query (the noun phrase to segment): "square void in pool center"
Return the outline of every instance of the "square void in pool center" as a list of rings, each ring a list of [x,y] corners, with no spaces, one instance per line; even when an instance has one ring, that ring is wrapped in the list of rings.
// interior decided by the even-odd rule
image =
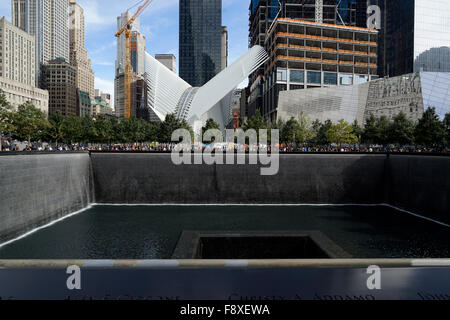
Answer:
[[[322,259],[351,258],[351,256],[322,233],[318,231],[218,231],[183,231],[174,252],[172,256],[173,259]]]

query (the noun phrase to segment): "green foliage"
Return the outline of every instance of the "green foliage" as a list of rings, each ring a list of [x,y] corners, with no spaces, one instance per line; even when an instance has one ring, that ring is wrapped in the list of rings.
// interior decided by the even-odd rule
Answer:
[[[80,117],[79,117],[75,115],[71,114],[63,120],[62,124],[63,140],[67,143],[72,143],[81,142],[83,135],[83,125]]]
[[[35,141],[40,139],[44,136],[45,132],[49,125],[43,112],[35,107],[31,102],[26,102],[18,107],[18,110],[12,116],[12,120],[14,127],[14,135],[20,139],[28,141],[28,146],[30,146],[33,139]]]
[[[299,129],[299,125],[298,121],[294,118],[292,117],[291,119],[287,121],[283,127],[281,132],[280,133],[280,141],[283,143],[293,143],[297,141],[296,136],[298,133]]]
[[[378,125],[376,117],[375,117],[372,113],[368,119],[366,119],[366,123],[365,127],[363,131],[362,139],[364,143],[378,143],[379,139],[379,132]]]
[[[259,109],[257,109],[252,117],[243,125],[243,129],[246,131],[250,129],[254,129],[258,135],[259,138],[259,130],[262,129],[266,129],[269,127],[266,125],[266,121],[262,116]]]
[[[361,139],[364,133],[364,132],[363,128],[360,127],[357,120],[355,120],[352,125],[352,129],[354,134],[358,139],[358,142],[361,142]]]
[[[94,123],[96,134],[97,132],[96,140],[92,141],[94,142],[103,143],[109,143],[114,142],[116,141],[115,136],[115,131],[113,131],[113,127],[117,125],[117,122],[115,123],[104,115],[99,115],[96,119],[95,123]]]
[[[134,116],[127,119],[122,120],[119,127],[120,128],[119,133],[119,142],[144,142],[146,134],[145,133],[145,125],[141,122],[145,120],[135,118]]]
[[[450,148],[450,113],[447,113],[445,116],[443,123],[444,124],[445,132],[445,144],[447,148]]]
[[[415,131],[415,141],[419,144],[428,147],[440,146],[444,144],[445,130],[444,124],[440,120],[438,116],[435,111],[435,108],[428,108],[425,112],[420,120],[416,126]]]
[[[389,142],[391,143],[403,145],[409,145],[413,143],[414,139],[414,123],[406,117],[406,115],[401,111],[396,117],[394,117],[393,121],[390,127]]]
[[[87,115],[81,118],[82,131],[80,136],[81,142],[88,143],[92,141],[98,141],[97,138],[97,131],[95,126],[95,122],[92,117],[91,117]]]
[[[213,119],[209,118],[206,122],[205,126],[203,127],[201,132],[202,138],[203,139],[205,132],[209,130],[214,129],[220,130],[220,128],[219,124],[216,123]],[[206,143],[210,143],[215,141],[203,141]]]
[[[350,125],[342,119],[335,125],[332,125],[326,134],[328,141],[332,142],[337,143],[341,145],[344,143],[349,144],[353,144],[357,143],[358,139],[354,133],[353,134],[353,129],[351,125]]]
[[[333,141],[329,141],[327,134],[328,130],[332,127],[333,124],[332,124],[331,120],[327,120],[322,124],[321,124],[316,137],[315,140],[316,144],[319,145],[327,145],[331,143]]]
[[[381,116],[379,120],[378,118],[377,124],[378,134],[378,138],[376,142],[382,145],[385,145],[391,142],[390,139],[390,134],[391,124],[389,120],[386,116]]]
[[[49,120],[49,125],[46,131],[46,135],[49,140],[53,141],[57,144],[64,139],[63,124],[64,118],[61,112],[59,111],[52,113],[49,117],[48,122]]]
[[[175,130],[180,129],[186,129],[190,131],[192,139],[194,134],[192,128],[189,126],[185,120],[180,120],[173,114],[168,114],[165,119],[160,125],[160,130],[158,138],[159,142],[165,143],[169,143],[173,141],[171,141],[172,134]]]
[[[15,128],[14,124],[13,123],[13,109],[12,107],[7,100],[6,97],[1,89],[0,90],[0,133],[7,134],[14,132]],[[1,149],[1,144],[0,147]]]

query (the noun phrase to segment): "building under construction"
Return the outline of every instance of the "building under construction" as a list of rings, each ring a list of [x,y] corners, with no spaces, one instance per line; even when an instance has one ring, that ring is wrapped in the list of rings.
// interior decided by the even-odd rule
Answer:
[[[365,0],[252,0],[250,5],[249,42],[249,48],[257,44],[266,48],[268,52],[272,52],[271,62],[278,61],[271,65],[271,69],[267,70],[267,64],[252,74],[249,79],[247,113],[250,118],[256,109],[261,109],[264,116],[276,118],[272,113],[276,110],[278,91],[283,90],[290,90],[286,83],[273,89],[274,82],[267,83],[271,78],[272,71],[279,65],[287,67],[292,64],[295,68],[300,67],[300,60],[290,63],[285,62],[277,56],[298,56],[303,52],[304,59],[308,56],[312,58],[330,60],[335,59],[339,62],[339,57],[332,55],[331,51],[321,52],[322,47],[338,50],[338,43],[342,43],[341,50],[354,51],[354,47],[349,43],[338,42],[331,44],[332,40],[313,41],[312,38],[300,40],[301,38],[294,36],[292,40],[287,40],[290,36],[277,34],[286,33],[288,28],[299,31],[303,31],[303,35],[315,36],[323,33],[330,33],[330,39],[334,35],[339,38],[338,34],[342,31],[342,36],[349,37],[355,29],[348,28],[346,35],[342,28],[331,31],[333,25],[344,27],[365,26],[367,5]],[[316,22],[328,24],[324,27],[309,25],[303,28],[300,26],[288,27],[295,20],[306,22]],[[361,48],[357,46],[356,49],[369,53],[374,53],[376,59],[376,43],[375,49]],[[287,43],[304,47],[301,52],[296,47],[286,48],[280,46]],[[320,65],[320,71],[327,71],[328,67],[322,68],[322,65],[329,66],[321,60]],[[267,43],[269,33],[274,36],[271,43]],[[353,59],[351,55],[346,58],[351,59],[355,62],[363,62],[358,59]],[[313,67],[310,63],[304,63],[303,68]],[[367,63],[377,63],[375,60],[363,60]],[[317,60],[311,71],[317,71]],[[363,75],[369,75],[374,71],[368,70]],[[371,42],[377,42],[376,36],[371,38]],[[315,48],[311,53],[307,47]],[[345,60],[343,51],[341,60]],[[276,51],[271,51],[279,44]],[[271,32],[276,27],[275,33]],[[360,32],[370,32],[365,30]],[[334,70],[340,68],[330,68]]]
[[[278,96],[280,91],[314,88],[319,87],[349,85],[364,83],[378,78],[377,71],[377,49],[378,31],[364,28],[312,22],[295,19],[278,18],[267,35],[265,48],[269,54],[269,60],[265,63],[264,72],[262,76],[262,103],[261,114],[272,121],[277,119]]]

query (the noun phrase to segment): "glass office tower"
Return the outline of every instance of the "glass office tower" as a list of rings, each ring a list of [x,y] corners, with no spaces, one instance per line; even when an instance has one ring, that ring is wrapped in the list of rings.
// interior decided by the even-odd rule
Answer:
[[[385,75],[396,76],[408,73],[424,71],[429,72],[450,72],[450,1],[446,0],[386,0],[386,58]]]
[[[222,45],[222,0],[180,0],[179,52],[179,59],[180,77],[194,87],[200,87],[210,80],[221,71]]]

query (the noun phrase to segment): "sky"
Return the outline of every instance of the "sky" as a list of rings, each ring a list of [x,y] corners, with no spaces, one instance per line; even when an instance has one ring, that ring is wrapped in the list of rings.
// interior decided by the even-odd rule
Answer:
[[[79,5],[84,9],[86,29],[85,35],[86,45],[95,75],[95,88],[114,95],[114,70],[116,55],[116,39],[114,35],[116,31],[117,16],[140,1],[138,0],[78,0]],[[140,16],[140,32],[146,36],[146,50],[153,55],[157,53],[173,53],[178,58],[178,40],[179,0],[154,0]],[[229,58],[228,63],[230,64],[248,50],[248,9],[250,0],[223,0],[223,11],[222,24],[228,27],[229,37]],[[0,17],[4,16],[11,22],[11,1],[0,0]],[[137,9],[135,6],[130,12],[134,13]]]

